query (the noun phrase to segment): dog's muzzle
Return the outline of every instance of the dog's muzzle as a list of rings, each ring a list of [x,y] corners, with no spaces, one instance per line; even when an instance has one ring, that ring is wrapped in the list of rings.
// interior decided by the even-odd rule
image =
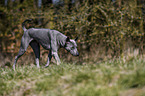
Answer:
[[[71,54],[74,56],[79,56],[79,53],[77,51],[75,54]]]

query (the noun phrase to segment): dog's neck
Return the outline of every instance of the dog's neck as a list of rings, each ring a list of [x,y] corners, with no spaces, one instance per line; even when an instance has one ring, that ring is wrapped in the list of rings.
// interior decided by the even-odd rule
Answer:
[[[66,40],[67,36],[63,35],[65,34],[59,33],[57,36],[57,42],[60,47],[65,47]]]

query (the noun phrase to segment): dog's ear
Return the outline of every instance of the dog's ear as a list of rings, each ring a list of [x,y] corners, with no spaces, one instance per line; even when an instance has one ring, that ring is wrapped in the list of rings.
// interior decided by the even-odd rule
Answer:
[[[66,42],[70,42],[70,38],[68,36],[66,39]]]
[[[76,42],[78,39],[78,37],[76,37],[75,40]]]

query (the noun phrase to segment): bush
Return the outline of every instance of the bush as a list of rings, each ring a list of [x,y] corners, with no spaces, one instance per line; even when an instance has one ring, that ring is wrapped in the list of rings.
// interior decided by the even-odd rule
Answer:
[[[2,51],[11,52],[17,52],[18,49],[20,45],[20,39],[23,33],[23,31],[21,27],[21,24],[25,19],[30,18],[34,19],[33,26],[36,27],[40,27],[54,29],[58,30],[66,35],[71,36],[69,37],[75,38],[77,35],[80,38],[79,47],[80,50],[84,50],[85,53],[94,50],[96,50],[96,46],[100,45],[104,47],[106,53],[110,53],[113,57],[119,56],[123,53],[126,48],[127,42],[130,40],[135,47],[139,48],[141,53],[143,51],[144,43],[144,24],[143,20],[142,9],[141,11],[142,6],[138,0],[130,0],[126,1],[122,0],[113,2],[110,0],[85,0],[81,2],[79,2],[79,1],[74,4],[70,4],[70,2],[66,2],[67,0],[64,2],[66,3],[62,6],[57,7],[50,4],[49,6],[43,5],[45,7],[41,8],[41,12],[36,6],[36,2],[32,0],[28,2],[28,1],[25,0],[24,2],[18,4],[16,0],[15,2],[18,5],[9,7],[1,6],[0,8],[3,18],[1,21],[0,25],[2,29],[0,34],[1,40],[1,49]],[[90,47],[94,45],[95,48]],[[41,21],[41,23],[38,22]]]

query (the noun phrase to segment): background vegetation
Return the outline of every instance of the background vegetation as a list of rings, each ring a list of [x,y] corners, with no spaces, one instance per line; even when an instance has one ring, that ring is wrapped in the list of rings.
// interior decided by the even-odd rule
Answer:
[[[145,6],[144,0],[87,0],[75,0],[75,3],[72,3],[71,0],[65,0],[59,5],[53,4],[52,0],[43,0],[42,1],[42,5],[38,7],[37,3],[41,0],[12,0],[8,0],[7,5],[5,5],[4,0],[1,0],[0,3],[0,31],[0,52],[2,53],[6,52],[13,53],[17,53],[20,45],[20,40],[23,33],[22,29],[21,24],[24,20],[30,18],[34,19],[28,27],[32,27],[47,28],[54,29],[58,30],[66,35],[70,36],[72,38],[79,36],[80,43],[78,42],[80,52],[87,55],[88,57],[93,56],[94,51],[98,52],[97,49],[104,54],[110,55],[111,58],[117,57],[123,54],[128,48],[132,47],[139,48],[140,53],[143,53],[144,43],[144,33],[145,27],[144,22]],[[83,59],[84,56],[79,56]]]

